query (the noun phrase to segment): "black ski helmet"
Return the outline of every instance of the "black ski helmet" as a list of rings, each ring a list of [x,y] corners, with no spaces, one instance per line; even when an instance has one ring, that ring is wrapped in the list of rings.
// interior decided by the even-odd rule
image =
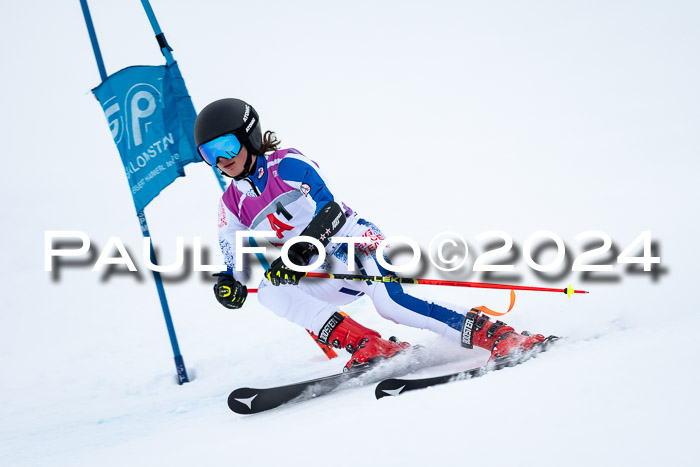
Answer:
[[[253,155],[259,155],[262,149],[262,133],[258,114],[253,107],[240,99],[226,98],[209,103],[198,115],[194,125],[194,134],[197,147],[220,136],[231,133],[235,135],[248,151],[248,159],[245,170],[241,177],[247,176],[250,169],[250,164]]]

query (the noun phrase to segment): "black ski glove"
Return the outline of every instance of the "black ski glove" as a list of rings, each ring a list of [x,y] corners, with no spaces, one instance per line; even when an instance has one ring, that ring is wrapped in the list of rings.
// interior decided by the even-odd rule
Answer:
[[[282,284],[298,285],[301,278],[305,277],[306,273],[293,270],[285,265],[281,257],[280,257],[271,263],[270,269],[266,270],[265,277],[275,286]],[[306,263],[296,247],[301,244],[295,244],[288,252],[288,258],[293,264],[302,265],[306,265]]]
[[[248,294],[247,287],[239,282],[227,273],[217,273],[212,276],[219,278],[217,284],[214,285],[214,292],[217,300],[225,307],[231,309],[238,309],[242,307]]]

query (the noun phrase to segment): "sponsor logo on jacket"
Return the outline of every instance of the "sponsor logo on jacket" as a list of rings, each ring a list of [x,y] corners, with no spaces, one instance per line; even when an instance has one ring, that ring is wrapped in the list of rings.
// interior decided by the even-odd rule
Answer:
[[[221,228],[227,224],[226,214],[226,210],[224,206],[223,199],[219,204],[219,212],[218,227]]]

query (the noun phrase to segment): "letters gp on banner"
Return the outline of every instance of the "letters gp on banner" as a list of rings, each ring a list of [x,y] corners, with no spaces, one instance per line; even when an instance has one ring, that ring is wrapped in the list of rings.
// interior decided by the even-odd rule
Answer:
[[[130,186],[137,212],[141,212],[150,201],[179,176],[184,176],[184,166],[191,162],[198,162],[202,159],[197,155],[193,138],[193,130],[196,114],[177,64],[167,66],[133,66],[118,71],[93,90],[103,109],[122,160]]]

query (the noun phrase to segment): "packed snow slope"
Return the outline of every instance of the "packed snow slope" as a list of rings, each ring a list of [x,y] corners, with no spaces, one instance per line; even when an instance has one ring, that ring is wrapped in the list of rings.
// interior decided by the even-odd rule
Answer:
[[[263,308],[252,294],[241,311],[225,310],[212,299],[212,278],[186,269],[167,275],[166,290],[191,383],[177,386],[170,346],[152,278],[141,257],[141,236],[122,166],[102,112],[90,90],[100,82],[78,2],[13,2],[0,17],[2,113],[0,129],[3,146],[0,308],[0,457],[2,465],[349,465],[696,465],[699,370],[695,351],[700,320],[696,305],[700,127],[700,32],[696,2],[441,2],[436,5],[418,2],[193,2],[152,0],[153,7],[175,53],[197,110],[218,97],[238,96],[256,105],[264,128],[275,130],[286,147],[295,147],[319,163],[337,196],[389,234],[413,236],[426,252],[432,236],[445,231],[459,232],[470,244],[470,258],[462,269],[447,275],[428,265],[410,273],[426,277],[564,287],[569,283],[592,292],[584,296],[522,292],[505,320],[517,329],[566,336],[558,346],[526,364],[472,380],[376,401],[370,385],[252,417],[236,416],[225,406],[228,393],[237,386],[268,386],[337,372],[346,358],[327,361],[305,332]],[[216,240],[216,210],[220,191],[208,166],[196,163],[145,210],[162,265],[174,261],[177,235],[191,250],[194,237],[201,237],[210,262],[221,262]],[[90,3],[108,73],[130,65],[163,63],[139,1]],[[421,374],[434,374],[484,362],[485,351],[465,351],[426,331],[396,325],[379,317],[368,300],[360,300],[346,309],[358,322],[462,360]],[[569,255],[566,264],[552,273],[536,274],[521,257],[525,239],[538,230],[549,230],[562,237]],[[79,230],[91,237],[91,253],[51,273],[44,271],[44,235],[46,230]],[[609,233],[617,251],[592,259],[614,265],[613,273],[571,273],[571,262],[587,248],[575,236],[590,229]],[[507,306],[507,292],[413,286],[410,293],[467,307],[483,305],[499,310]],[[513,238],[517,251],[493,259],[516,265],[512,274],[472,272],[474,260],[494,238],[476,239],[480,232],[502,230]],[[661,264],[660,274],[632,273],[614,257],[646,229],[651,232]],[[121,237],[140,272],[90,270],[111,236]],[[539,259],[543,264],[555,258],[550,248]],[[255,287],[263,274],[259,267],[249,285]]]

